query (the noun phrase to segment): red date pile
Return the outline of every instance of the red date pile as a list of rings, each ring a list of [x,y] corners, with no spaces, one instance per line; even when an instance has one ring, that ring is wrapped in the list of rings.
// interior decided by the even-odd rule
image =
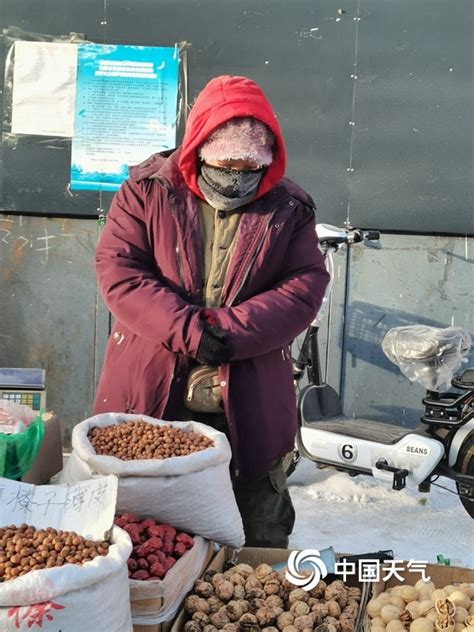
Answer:
[[[179,456],[185,456],[208,448],[213,446],[213,441],[205,436],[190,432],[185,432],[170,425],[153,425],[141,420],[103,427],[93,427],[88,434],[89,440],[98,455],[105,455],[114,456],[123,460],[160,459],[164,459]]]
[[[136,514],[125,514],[115,518],[114,523],[125,530],[129,535],[133,544],[132,553],[127,563],[129,571],[129,577],[136,580],[152,580],[163,579],[179,558],[194,545],[194,540],[189,534],[177,531],[174,527],[166,524],[158,524],[152,519],[141,520]]]
[[[23,523],[20,527],[12,525],[0,529],[0,582],[17,578],[31,571],[61,566],[68,563],[80,565],[97,557],[107,555],[109,548],[109,543],[105,541],[99,542],[88,540],[74,532],[57,530],[52,528],[39,529]]]

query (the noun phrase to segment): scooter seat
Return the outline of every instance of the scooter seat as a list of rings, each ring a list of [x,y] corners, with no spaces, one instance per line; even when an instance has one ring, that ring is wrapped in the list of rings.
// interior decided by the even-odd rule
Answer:
[[[401,440],[404,436],[417,432],[416,430],[382,422],[361,418],[353,419],[341,415],[327,419],[319,419],[312,421],[308,419],[303,420],[303,426],[311,427],[320,430],[339,434],[358,439],[390,445],[394,444]]]
[[[414,432],[414,430],[397,425],[361,418],[348,418],[343,414],[340,400],[335,390],[327,384],[321,385],[308,385],[301,392],[299,398],[299,415],[303,427],[309,427],[320,430],[324,430],[370,441],[374,441],[385,444],[394,444],[406,435]]]
[[[470,368],[465,370],[463,374],[458,378],[452,380],[452,385],[458,388],[469,390],[474,390],[474,368]]]

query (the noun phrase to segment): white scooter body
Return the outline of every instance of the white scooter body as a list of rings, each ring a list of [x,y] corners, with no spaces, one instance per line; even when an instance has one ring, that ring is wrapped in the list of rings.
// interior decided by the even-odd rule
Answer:
[[[320,464],[349,469],[353,469],[358,472],[365,472],[380,480],[391,483],[393,479],[393,472],[376,468],[376,464],[383,460],[390,466],[402,470],[407,470],[406,481],[407,486],[419,486],[436,467],[443,457],[444,446],[435,439],[412,432],[408,433],[395,443],[388,444],[377,441],[369,441],[337,432],[320,429],[316,423],[312,426],[304,426],[300,428],[299,449],[309,458]],[[382,432],[385,424],[377,423]],[[352,420],[346,419],[343,424],[350,424]]]
[[[340,401],[336,392],[329,385],[313,382],[301,391],[299,399],[299,425],[296,444],[300,454],[313,461],[320,467],[331,467],[355,474],[364,473],[383,481],[391,483],[394,489],[402,489],[406,486],[417,487],[427,481],[444,457],[448,457],[442,438],[438,439],[425,431],[425,426],[412,429],[372,420],[347,418],[342,413]],[[319,224],[317,230],[321,244],[329,244],[336,251],[339,244],[350,243],[347,230],[325,224]],[[448,446],[450,467],[456,462],[462,443],[473,429],[474,418],[457,429]],[[334,274],[331,248],[323,249],[331,281],[327,287],[321,308],[312,324],[313,329],[319,327],[329,303]],[[440,342],[433,352],[442,364],[444,354],[451,351]],[[420,359],[415,356],[415,361],[419,363]],[[352,231],[351,240],[356,232]]]

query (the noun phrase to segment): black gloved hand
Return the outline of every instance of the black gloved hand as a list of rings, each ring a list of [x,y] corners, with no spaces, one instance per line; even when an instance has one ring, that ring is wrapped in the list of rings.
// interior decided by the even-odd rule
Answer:
[[[229,362],[233,354],[233,349],[228,339],[226,332],[215,326],[211,325],[205,325],[198,349],[196,358],[198,363],[213,366],[218,366]]]

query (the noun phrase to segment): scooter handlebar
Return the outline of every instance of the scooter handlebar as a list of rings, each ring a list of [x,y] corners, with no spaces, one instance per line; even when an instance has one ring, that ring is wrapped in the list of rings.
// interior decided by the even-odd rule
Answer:
[[[365,230],[354,228],[342,228],[326,224],[317,224],[317,231],[321,244],[325,244],[336,249],[344,244],[351,244],[360,243],[366,241],[376,241],[380,239],[380,232],[375,230]]]
[[[370,241],[376,241],[380,240],[381,235],[380,231],[366,231],[364,235],[364,239]]]

